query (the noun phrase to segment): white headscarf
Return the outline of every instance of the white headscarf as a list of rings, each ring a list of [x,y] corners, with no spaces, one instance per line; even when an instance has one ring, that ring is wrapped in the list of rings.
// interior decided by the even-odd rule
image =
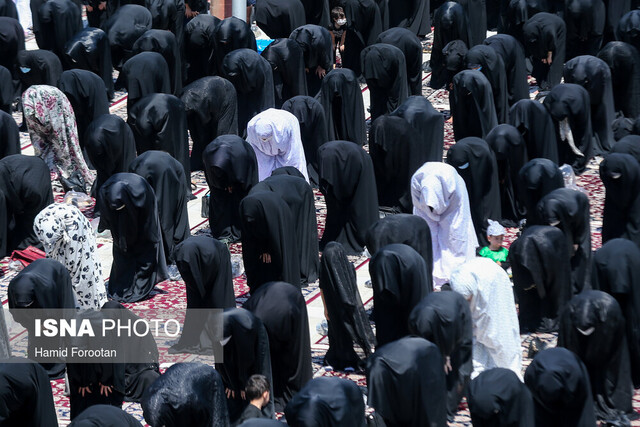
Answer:
[[[458,266],[466,261],[475,257],[475,251],[478,243],[471,217],[469,201],[467,190],[463,180],[452,166],[439,162],[428,162],[415,172],[411,180],[411,192],[414,209],[413,213],[425,219],[429,226],[432,238],[434,267],[433,272],[434,283],[436,288],[448,282],[450,275]]]
[[[253,148],[256,155],[258,166],[259,181],[266,179],[277,167],[292,166],[299,170],[308,182],[307,166],[301,138],[300,126],[296,117],[289,112],[271,108],[256,115],[249,122],[247,128],[247,141]]]
[[[469,302],[472,316],[473,330],[473,362],[474,370],[472,374],[473,379],[483,371],[497,367],[509,369],[513,371],[522,379],[521,371],[522,367],[522,353],[518,320],[511,283],[507,274],[503,269],[490,259],[479,257],[465,263],[452,273],[450,283],[453,290],[463,295]]]
[[[76,206],[54,203],[43,209],[36,217],[34,221],[34,230],[38,238],[42,242],[48,257],[57,260],[66,267],[71,276],[76,302],[76,308],[85,309],[100,309],[107,300],[106,288],[102,276],[102,267],[97,255],[97,247],[94,232],[89,221]]]

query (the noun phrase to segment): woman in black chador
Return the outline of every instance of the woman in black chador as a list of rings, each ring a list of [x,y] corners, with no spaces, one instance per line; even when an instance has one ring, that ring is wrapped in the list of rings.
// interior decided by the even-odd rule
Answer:
[[[272,68],[273,74],[275,94],[275,108],[281,108],[284,102],[295,96],[307,96],[307,83],[304,68],[304,53],[301,46],[294,40],[287,38],[282,38],[275,40],[265,48],[261,55],[269,62]]]
[[[616,33],[616,39],[630,44],[637,49],[640,49],[640,35],[637,30],[640,25],[640,11],[636,9],[628,12],[620,18],[615,31]]]
[[[123,427],[136,427],[140,426],[140,422],[130,414],[119,408],[114,406],[101,404],[102,405],[93,405],[82,412],[68,425],[71,427],[89,427],[97,425],[115,425]]]
[[[156,284],[167,278],[166,264],[156,198],[152,188],[145,179],[138,175],[130,173],[117,173],[109,178],[100,188],[101,216],[99,231],[110,229],[113,237],[113,260],[108,287],[108,293],[111,298],[121,302],[135,302],[148,298]]]
[[[420,138],[415,128],[404,118],[397,116],[384,115],[373,121],[369,134],[369,146],[370,154],[373,164],[380,210],[411,213],[413,209],[409,183],[414,172],[422,165],[429,160],[426,156],[426,150],[420,146]]]
[[[561,82],[563,67],[565,60],[566,26],[563,20],[559,16],[545,12],[541,12],[531,17],[523,26],[523,39],[526,51],[533,65],[532,76],[536,79],[537,83],[541,90],[548,90]]]
[[[359,254],[363,251],[366,233],[370,226],[378,220],[378,205],[373,167],[370,157],[360,146],[347,141],[332,141],[323,145],[318,151],[318,161],[320,182],[319,187],[325,198],[327,206],[327,217],[324,233],[320,242],[321,251],[330,241],[336,241],[344,245],[347,254]]]
[[[223,135],[218,137],[206,147],[203,153],[203,160],[206,180],[211,193],[209,203],[209,220],[212,236],[218,239],[234,242],[240,239],[241,233],[241,223],[239,207],[241,201],[258,181],[258,169],[254,150],[246,141],[235,135]]]
[[[564,348],[550,348],[537,354],[531,364],[526,370],[524,380],[533,397],[535,420],[535,425],[554,427],[593,427],[597,425],[594,410],[594,404],[587,369],[580,359],[572,352]]]
[[[275,281],[283,281],[299,287],[301,283],[300,274],[300,262],[298,250],[299,243],[296,239],[295,228],[291,226],[294,220],[293,215],[286,202],[276,192],[256,192],[245,197],[240,204],[239,214],[242,222],[243,261],[248,285],[252,293],[266,282]]]
[[[1,159],[10,155],[20,154],[21,150],[19,133],[19,129],[17,124],[13,118],[9,113],[0,110],[0,159]]]
[[[185,13],[185,3],[190,3],[179,0],[145,0],[143,4],[151,12],[152,18],[152,27],[155,29],[166,30],[174,34],[178,48],[181,52],[183,48]]]
[[[48,0],[42,4],[37,13],[40,28],[36,36],[39,48],[53,51],[62,60],[64,56],[65,49],[65,44],[79,31],[83,29],[81,13],[80,7],[74,2],[70,0]]]
[[[539,225],[543,224],[536,208],[539,201],[546,195],[555,189],[564,187],[564,180],[561,171],[555,163],[547,159],[535,158],[524,165],[519,172],[519,182],[518,186],[521,193],[519,196],[524,202],[526,209],[527,226],[532,225]]]
[[[223,350],[223,363],[218,363],[214,366],[221,376],[225,389],[229,391],[227,395],[227,405],[230,421],[235,422],[249,403],[241,397],[248,380],[253,374],[264,375],[271,386],[269,403],[262,410],[263,418],[274,418],[273,387],[269,338],[263,322],[250,311],[243,308],[226,308],[223,313],[223,335],[224,339]]]
[[[353,264],[349,262],[342,245],[336,242],[331,242],[324,249],[321,261],[320,276],[320,288],[328,324],[329,348],[324,359],[324,364],[339,370],[349,367],[356,368],[364,368],[364,362],[357,354],[354,349],[354,342],[364,351],[365,359],[371,355],[375,340],[369,319],[364,309],[357,287],[356,274]]]
[[[352,70],[342,68],[333,70],[323,79],[319,99],[324,109],[327,125],[329,141],[341,140],[353,142],[361,146],[366,143],[366,129],[362,93],[355,74]]]
[[[102,29],[87,27],[75,34],[65,45],[65,62],[69,64],[73,64],[73,68],[77,68],[90,71],[96,74],[103,80],[107,93],[107,98],[112,99],[114,95],[114,84],[112,76],[112,66],[111,53],[107,34]]]
[[[356,383],[347,379],[332,377],[320,377],[312,380],[304,386],[289,403],[285,409],[287,424],[293,427],[303,427],[313,425],[334,426],[366,427],[367,423],[365,419],[365,407],[362,393]]]
[[[614,153],[607,156],[600,164],[600,176],[605,188],[605,197],[603,215],[602,238],[603,243],[615,238],[627,238],[640,247],[640,164],[631,154]]]
[[[429,0],[405,0],[399,1],[389,2],[388,11],[389,12],[388,23],[388,27],[400,27],[409,29],[413,33],[419,36],[424,36],[430,32],[431,23],[429,13],[430,13]]]
[[[628,43],[617,41],[613,41],[605,45],[600,51],[597,56],[606,63],[610,68],[615,111],[629,118],[637,117],[640,113],[640,56],[637,49]]]
[[[3,16],[0,16],[0,37],[3,41],[0,47],[0,65],[8,69],[11,73],[14,81],[18,79],[18,70],[17,57],[20,52],[25,50],[24,30],[17,19]]]
[[[398,214],[383,217],[368,229],[365,241],[368,252],[373,255],[381,248],[392,243],[402,243],[411,247],[419,253],[425,261],[428,271],[432,271],[433,267],[433,259],[431,239],[431,233],[426,221],[417,216],[409,214]]]
[[[306,24],[305,9],[302,3],[297,0],[263,0],[255,4],[255,17],[256,23],[265,34],[271,39],[287,38],[291,33],[295,29]]]
[[[199,79],[184,87],[181,98],[186,110],[188,127],[193,143],[190,159],[190,171],[203,170],[202,154],[206,146],[220,135],[234,135],[238,133],[237,109],[237,98],[235,89],[229,81],[220,77],[207,76]]]
[[[179,97],[182,91],[182,63],[180,49],[176,37],[169,31],[157,29],[150,29],[139,37],[134,44],[132,48],[134,55],[143,52],[156,52],[161,54],[167,63],[169,70],[169,76],[171,87],[171,93]]]
[[[493,368],[478,375],[470,384],[468,394],[468,401],[473,427],[504,426],[535,427],[533,402],[530,392],[513,371],[503,368]]]
[[[399,107],[408,98],[408,86],[406,78],[406,66],[403,52],[394,46],[379,43],[368,47],[363,50],[361,55],[362,67],[362,73],[370,90],[371,108],[371,120],[374,120],[382,115],[390,113]]]
[[[483,138],[498,124],[498,120],[490,82],[480,71],[472,70],[464,70],[453,77],[453,88],[450,99],[451,113],[453,120],[454,133],[456,141],[472,136]]]
[[[590,289],[591,245],[589,199],[585,193],[568,188],[559,188],[549,193],[539,201],[537,208],[539,217],[542,223],[558,227],[563,231],[568,242],[571,259],[572,293],[577,294],[583,289]]]
[[[497,117],[499,123],[504,123],[508,122],[509,107],[508,98],[508,83],[504,63],[501,56],[496,53],[494,49],[485,45],[476,45],[467,52],[466,57],[466,66],[470,69],[479,69],[491,84],[492,91]]]
[[[115,69],[120,70],[124,64],[132,55],[132,49],[135,42],[139,37],[152,27],[152,16],[148,9],[138,4],[125,4],[118,8],[116,12],[106,21],[102,28],[107,33],[111,50],[111,59]]]
[[[383,425],[406,426],[413,425],[443,427],[447,426],[447,393],[445,372],[443,368],[444,364],[440,351],[436,345],[422,338],[416,337],[405,337],[379,348],[367,361],[368,405],[375,408],[375,417],[382,418]]]
[[[143,153],[130,164],[129,171],[143,177],[153,189],[156,196],[160,223],[162,232],[165,257],[167,264],[173,264],[175,247],[190,236],[190,231],[187,207],[187,196],[188,192],[185,186],[184,170],[181,164],[167,153],[161,151],[151,150]]]
[[[229,422],[225,399],[225,392],[223,383],[219,373],[213,367],[197,362],[174,364],[150,386],[141,403],[146,422],[153,427],[175,427],[187,425],[200,426],[227,427]]]
[[[204,309],[221,309],[235,307],[235,300],[232,279],[230,256],[229,251],[224,243],[206,236],[195,236],[188,239],[176,246],[174,255],[176,264],[185,283],[187,296],[187,311],[185,322],[180,340],[170,348],[170,352],[184,352],[200,354],[211,354],[214,346],[205,332],[207,317]],[[189,312],[190,308],[196,310]]]
[[[528,159],[543,158],[548,159],[556,163],[558,162],[558,151],[553,120],[547,109],[540,102],[529,99],[522,99],[514,104],[510,110],[510,124],[514,126],[521,134],[526,144],[526,154]]]
[[[53,197],[49,169],[42,159],[36,157],[17,154],[5,157],[0,160],[0,255],[5,256],[10,255],[15,249],[24,249],[29,246],[43,248],[33,229],[34,220],[37,214],[47,206],[53,203]]]
[[[238,113],[238,131],[239,135],[245,135],[248,122],[259,113],[275,106],[275,98],[272,69],[268,61],[262,57],[257,52],[244,48],[235,50],[227,55],[223,61],[221,75],[231,82],[236,89]]]
[[[291,113],[297,118],[300,125],[301,137],[303,145],[309,178],[310,182],[316,187],[319,181],[318,174],[318,169],[317,152],[319,147],[328,141],[328,131],[325,113],[323,108],[319,101],[309,96],[295,96],[282,104],[282,109]]]
[[[636,389],[640,382],[640,289],[638,285],[640,278],[637,267],[640,262],[640,249],[632,242],[626,239],[613,239],[604,244],[601,248],[594,253],[593,264],[592,287],[612,295],[619,303],[625,318],[627,340],[630,352],[632,380]]]
[[[573,297],[569,302],[561,317],[558,338],[558,347],[563,347],[574,352],[584,363],[589,374],[596,418],[614,425],[629,425],[629,418],[638,416],[632,409],[633,388],[628,346],[625,334],[625,320],[620,307],[615,298],[601,291],[587,290]]]
[[[274,174],[253,187],[249,194],[261,192],[272,192],[280,196],[288,206],[292,215],[293,225],[297,244],[300,267],[301,285],[305,286],[316,281],[318,277],[319,262],[318,253],[318,233],[314,197],[312,189],[303,177],[293,176],[285,174]]]
[[[422,96],[410,96],[401,106],[389,115],[394,116],[402,117],[416,130],[419,137],[416,141],[416,147],[420,147],[422,152],[419,157],[427,159],[424,161],[442,161],[443,153],[444,127],[444,116],[433,107],[429,100]]]
[[[505,69],[507,82],[508,104],[511,106],[521,99],[529,99],[529,87],[527,79],[526,61],[523,47],[513,36],[506,34],[497,34],[484,40],[484,44],[492,48],[502,59]]]
[[[591,115],[589,93],[580,85],[566,83],[554,87],[546,96],[543,103],[553,120],[558,148],[559,163],[571,165],[575,173],[580,174],[584,172],[593,152],[593,135],[591,123]]]
[[[317,25],[308,24],[297,28],[293,31],[289,37],[294,40],[302,47],[304,54],[304,60],[308,92],[310,96],[315,97],[320,90],[322,82],[326,74],[331,70],[333,65],[332,44],[331,35],[327,28]]]
[[[252,292],[251,297],[244,303],[243,307],[251,312],[263,322],[268,334],[272,367],[273,385],[273,399],[276,411],[281,412],[294,395],[312,378],[312,372],[308,316],[304,298],[297,287],[283,282],[270,282],[264,284],[257,290]]]
[[[61,75],[63,71],[61,61],[53,52],[46,50],[24,50],[19,52],[17,56],[18,74],[21,85],[25,89],[33,85],[44,85],[57,86]]]
[[[152,94],[144,97],[130,110],[127,121],[133,132],[135,138],[138,155],[150,150],[165,151],[180,163],[184,170],[184,177],[188,199],[193,198],[191,191],[191,179],[189,159],[189,149],[186,112],[184,105],[180,99],[172,95],[164,94]]]
[[[403,244],[390,244],[378,250],[371,260],[369,267],[374,294],[374,319],[376,323],[376,338],[378,347],[405,336],[409,335],[408,322],[409,316],[414,307],[426,296],[432,291],[432,282],[431,273],[422,257],[412,248]]]
[[[412,311],[409,318],[409,331],[436,344],[440,350],[444,363],[447,387],[447,412],[449,417],[453,417],[464,394],[473,369],[472,362],[472,351],[473,329],[469,305],[462,295],[455,292],[435,292],[427,295]]]
[[[127,110],[129,116],[133,108],[139,100],[148,95],[162,93],[167,94],[171,93],[171,86],[169,70],[167,63],[163,56],[156,52],[141,52],[132,57],[125,62],[115,84],[116,89],[121,89],[126,88],[128,96],[127,99]]]
[[[419,38],[409,30],[405,28],[394,27],[382,32],[378,37],[375,42],[393,45],[401,50],[405,56],[406,72],[409,89],[409,95],[422,95],[422,45]]]
[[[488,246],[487,235],[488,219],[498,220],[502,218],[498,176],[498,168],[495,155],[489,146],[484,140],[474,137],[468,137],[459,141],[450,148],[447,154],[447,163],[454,167],[465,182],[468,192],[472,218],[477,237],[481,247]]]
[[[238,18],[234,17],[229,17],[219,22],[215,31],[215,45],[214,54],[216,59],[217,75],[224,75],[223,66],[223,61],[226,55],[235,50],[242,49],[248,49],[257,51],[255,36],[251,29],[250,25]]]
[[[448,74],[446,68],[446,62],[443,53],[444,46],[455,40],[461,40],[468,48],[469,42],[467,23],[467,17],[463,8],[459,3],[448,1],[438,8],[434,14],[434,38],[430,63],[432,74],[429,86],[435,89],[439,89],[448,83]]]
[[[599,51],[602,44],[606,18],[605,3],[601,0],[566,0],[564,9],[563,18],[565,22],[567,34],[566,43],[566,61],[581,55],[591,55],[595,56]]]
[[[203,77],[216,75],[218,71],[216,61],[215,51],[216,49],[216,31],[217,27],[221,21],[218,18],[208,14],[199,14],[188,22],[185,27],[184,52],[186,64],[186,79],[185,83],[190,83]]]

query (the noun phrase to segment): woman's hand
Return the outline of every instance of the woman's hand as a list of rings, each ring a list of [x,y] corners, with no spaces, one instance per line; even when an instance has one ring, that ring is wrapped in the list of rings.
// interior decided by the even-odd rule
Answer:
[[[106,397],[108,397],[110,393],[113,393],[112,386],[106,386],[102,384],[100,384],[100,394]]]
[[[259,257],[262,262],[267,264],[271,263],[271,257],[269,253],[264,253]]]
[[[87,387],[79,387],[78,392],[82,397],[85,397],[85,393],[90,394],[92,393],[89,386],[85,386]]]

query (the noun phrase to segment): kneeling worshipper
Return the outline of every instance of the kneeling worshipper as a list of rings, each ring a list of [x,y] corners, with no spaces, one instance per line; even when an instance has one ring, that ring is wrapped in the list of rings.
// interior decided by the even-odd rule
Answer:
[[[115,406],[101,404],[91,406],[83,411],[77,416],[73,420],[69,425],[69,427],[83,427],[106,426],[135,427],[140,427],[141,425],[139,421],[130,414]]]
[[[632,380],[636,389],[640,383],[640,289],[638,285],[640,277],[637,267],[640,263],[640,249],[631,241],[624,239],[611,239],[595,252],[593,259],[593,265],[592,288],[611,294],[619,303],[625,318],[626,332],[630,353]]]
[[[368,230],[379,218],[376,186],[372,162],[366,151],[359,146],[349,141],[331,141],[318,148],[318,169],[320,180],[319,184],[320,190],[325,197],[327,208],[327,215],[324,233],[319,245],[321,250],[331,241],[336,241],[342,244],[348,255],[359,255],[364,249],[365,237]]]
[[[583,362],[572,352],[564,348],[559,347],[544,350],[537,354],[525,372],[525,383],[532,395],[533,399],[535,418],[535,425],[554,427],[596,427],[594,405],[588,372]]]
[[[205,236],[195,236],[187,239],[176,246],[174,255],[176,264],[185,283],[187,298],[187,312],[181,336],[178,342],[170,348],[170,352],[205,354],[212,354],[214,346],[205,330],[208,320],[208,314],[205,309],[221,309],[235,307],[235,301],[232,278],[230,254],[226,245],[218,240]]]
[[[281,108],[284,102],[293,97],[298,96],[306,96],[308,92],[307,90],[304,61],[304,53],[302,47],[294,40],[288,38],[289,32],[285,38],[279,38],[270,43],[261,54],[271,65],[273,74],[275,95],[275,108]]]
[[[593,135],[591,123],[591,115],[589,93],[579,85],[567,83],[555,86],[547,95],[544,100],[544,104],[553,120],[556,131],[556,140],[558,144],[558,158],[560,164],[569,164],[577,175],[583,173],[593,154]]]
[[[605,62],[610,68],[615,109],[616,113],[620,113],[627,118],[636,117],[640,114],[640,56],[636,48],[627,43],[619,41],[612,41],[608,43],[598,52],[597,57]]]
[[[275,411],[282,412],[285,406],[302,387],[312,378],[312,371],[308,317],[305,301],[298,287],[284,282],[270,282],[264,284],[257,290],[252,292],[250,298],[244,303],[243,307],[251,312],[263,322],[268,334],[272,368],[273,383]]]
[[[455,75],[450,100],[454,132],[456,141],[472,136],[483,138],[498,124],[498,120],[490,82],[479,70],[465,70]]]
[[[473,332],[472,319],[469,305],[461,295],[454,291],[430,292],[412,311],[409,318],[409,331],[413,334],[424,338],[438,346],[442,355],[446,375],[447,393],[447,408],[448,420],[454,417],[469,382],[471,373],[473,369],[472,360],[472,350]]]
[[[409,335],[408,322],[410,313],[417,304],[432,291],[430,276],[423,258],[412,248],[403,244],[391,244],[379,249],[371,259],[369,268],[374,296],[374,320],[376,324],[376,332],[377,348],[390,342]]]
[[[107,33],[111,52],[111,58],[113,66],[116,70],[120,71],[127,60],[133,56],[132,51],[133,45],[138,38],[152,27],[152,19],[151,12],[145,7],[138,4],[124,4],[118,8],[112,16],[100,27]],[[168,72],[165,77],[168,79]]]
[[[444,115],[435,109],[428,99],[422,96],[410,96],[407,100],[388,116],[396,116],[404,118],[417,132],[418,136],[416,146],[423,150],[418,157],[427,159],[425,161],[441,162],[443,157],[444,123]]]
[[[10,155],[19,154],[21,153],[19,130],[18,125],[10,114],[4,111],[0,111],[0,159]]]
[[[446,58],[443,54],[443,49],[451,42],[458,40],[462,42],[465,46],[469,46],[469,41],[467,19],[465,11],[462,5],[456,2],[451,1],[447,1],[440,6],[434,13],[433,21],[434,31],[432,53],[430,60],[430,65],[432,70],[432,74],[429,85],[433,89],[440,89],[448,83],[449,75],[447,68]],[[421,93],[415,94],[413,95],[421,95]]]
[[[90,123],[85,134],[85,148],[88,158],[95,167],[97,175],[92,187],[90,195],[96,199],[96,205],[94,210],[99,216],[99,189],[112,175],[122,172],[128,172],[130,163],[136,158],[136,148],[134,136],[130,128],[123,119],[115,115],[105,114],[97,118]]]
[[[43,247],[36,235],[33,226],[35,218],[40,211],[53,202],[53,196],[50,177],[50,172],[44,161],[37,157],[16,154],[0,159],[0,255],[4,257],[11,254],[16,249],[22,250],[30,246]]]
[[[552,117],[542,103],[538,101],[529,99],[522,99],[514,104],[510,110],[510,124],[514,126],[521,134],[525,142],[526,152],[527,159],[544,158],[552,161],[558,164],[558,146],[556,138],[556,133]]]
[[[392,243],[402,243],[411,247],[419,253],[425,261],[428,273],[433,270],[433,253],[431,237],[429,226],[425,220],[416,215],[406,214],[394,214],[380,219],[373,225],[369,229],[366,236],[366,248],[370,255],[374,255],[380,248]]]
[[[303,48],[304,61],[307,83],[307,88],[309,96],[314,97],[320,92],[321,86],[326,75],[333,67],[332,43],[331,34],[326,27],[329,23],[329,11],[328,2],[325,2],[326,8],[326,24],[314,25],[318,22],[311,22],[307,25],[300,26],[294,30],[289,37],[297,42]]]
[[[85,193],[89,191],[94,178],[85,161],[79,143],[76,122],[72,107],[66,96],[57,88],[45,85],[37,85],[28,88],[22,95],[22,102],[24,114],[35,153],[45,161],[51,172],[52,179],[58,179],[63,183],[63,187],[69,187],[68,181],[77,181],[79,189]]]
[[[493,49],[502,59],[505,68],[507,83],[508,105],[511,106],[521,99],[529,99],[529,87],[527,79],[527,73],[524,49],[517,39],[508,34],[497,34],[485,39],[483,43]]]
[[[0,400],[2,404],[0,411],[0,420],[3,425],[10,426],[39,427],[58,427],[57,415],[53,400],[51,384],[46,372],[39,364],[27,359],[17,358],[11,358],[7,360],[0,359]]]
[[[116,89],[127,89],[127,112],[130,113],[139,100],[148,95],[156,93],[160,93],[171,94],[171,84],[169,76],[169,69],[165,59],[160,53],[154,52],[141,52],[133,56],[125,62],[115,84]]]
[[[334,426],[366,427],[367,423],[365,419],[365,407],[362,393],[356,383],[347,379],[332,377],[319,377],[310,381],[294,396],[285,409],[287,424],[293,427]]]
[[[537,206],[538,202],[545,196],[556,189],[564,187],[564,178],[557,164],[550,160],[542,158],[534,158],[525,164],[518,173],[519,187],[520,194],[517,196],[522,200],[526,210],[526,224],[527,226],[544,224],[538,213]]]
[[[242,223],[242,253],[247,281],[251,294],[266,282],[277,281],[285,281],[299,288],[301,284],[300,273],[300,261],[295,230],[292,226],[294,222],[293,215],[286,202],[276,192],[256,192],[245,197],[240,204],[239,213]]]
[[[502,219],[499,189],[498,170],[496,156],[487,143],[482,139],[475,137],[468,137],[459,141],[450,148],[447,153],[447,163],[454,167],[459,175],[463,178],[468,192],[472,218],[476,235],[479,245],[483,247],[488,245],[487,234],[488,218]]]
[[[300,267],[301,285],[305,286],[316,281],[318,277],[319,262],[318,251],[318,232],[313,190],[302,176],[293,176],[286,174],[278,174],[286,168],[277,168],[272,175],[259,183],[249,192],[253,194],[259,192],[272,192],[279,195],[286,203],[291,211],[297,244]],[[299,173],[298,169],[293,167],[293,171]]]
[[[422,95],[422,44],[416,34],[405,28],[397,27],[393,27],[379,34],[375,42],[387,44],[397,47],[403,52],[405,58],[406,72],[409,91],[409,95]]]
[[[168,277],[162,239],[162,234],[158,213],[156,198],[152,188],[145,179],[138,175],[130,173],[119,173],[112,176],[100,189],[101,210],[101,218],[98,232],[110,229],[113,237],[113,259],[108,286],[108,297],[119,302],[135,302],[148,298],[155,285]]]
[[[254,150],[249,143],[235,135],[221,135],[208,144],[203,153],[203,161],[206,180],[211,193],[209,201],[209,222],[212,236],[223,241],[232,242],[238,241],[241,236],[241,217],[239,213],[240,202],[258,182],[258,167]]]
[[[364,368],[365,363],[354,350],[354,342],[362,349],[366,360],[372,353],[372,349],[375,345],[375,339],[368,316],[363,306],[357,286],[356,272],[354,266],[349,261],[342,245],[336,242],[331,242],[324,249],[321,260],[319,285],[328,325],[328,332],[329,346],[323,362],[324,366],[331,366],[336,370]]]
[[[184,169],[178,161],[166,152],[153,150],[149,150],[141,154],[130,163],[129,171],[143,177],[153,189],[156,196],[159,217],[163,238],[165,257],[167,264],[173,264],[175,247],[190,236],[190,231],[187,207],[187,195],[189,191],[185,186]]]
[[[566,25],[560,16],[545,12],[541,12],[532,16],[523,26],[523,39],[527,54],[533,66],[532,77],[536,79],[538,85],[541,90],[548,90],[561,82],[566,50]]]
[[[30,264],[11,280],[7,291],[8,301],[10,310],[19,309],[11,312],[14,319],[28,331],[27,357],[35,357],[35,319],[26,313],[26,309],[64,309],[75,310],[76,304],[73,288],[68,270],[58,261],[51,259],[38,259]],[[51,379],[57,379],[63,376],[65,369],[65,363],[40,363]],[[60,338],[56,337],[44,342],[52,348],[57,348],[61,343]]]
[[[507,123],[509,111],[508,94],[508,84],[505,70],[505,66],[501,56],[496,53],[491,47],[481,44],[471,47],[467,53],[465,59],[467,68],[481,71],[486,78],[490,82],[498,121],[500,123]]]
[[[426,426],[443,427],[447,425],[447,394],[445,373],[443,368],[444,364],[440,351],[436,345],[420,337],[405,337],[378,348],[374,354],[367,361],[368,406],[375,408],[374,418],[378,418],[379,425],[408,426]]]
[[[466,262],[451,274],[451,288],[462,295],[469,303],[472,317],[473,331],[473,371],[470,377],[475,378],[482,372],[494,368],[504,368],[512,370],[520,378],[522,365],[522,353],[518,320],[511,283],[507,274],[503,269],[490,259],[479,257]]]
[[[537,207],[539,216],[543,224],[548,224],[560,228],[563,232],[569,244],[572,284],[572,293],[577,294],[583,289],[589,289],[591,276],[591,240],[589,198],[585,193],[569,188],[560,188],[553,191],[542,198]]]
[[[222,427],[228,426],[229,422],[225,399],[225,391],[220,375],[213,367],[197,362],[177,363],[173,365],[151,385],[145,394],[141,403],[145,420],[151,427],[208,426]]]
[[[350,141],[360,146],[364,145],[366,141],[366,127],[362,94],[356,75],[351,69],[333,69],[323,80],[319,96],[319,100],[324,109],[327,125],[329,141],[338,140]]]
[[[562,16],[566,25],[566,60],[568,61],[581,55],[591,55],[595,56],[599,51],[602,44],[606,18],[606,11],[604,2],[596,0],[569,0],[565,2],[564,12]]]
[[[216,27],[215,31],[214,54],[216,58],[217,75],[223,75],[223,61],[226,55],[236,50],[245,49],[257,51],[255,35],[251,30],[251,26],[239,18],[232,16],[220,21]]]
[[[203,170],[202,154],[207,145],[221,135],[234,135],[238,133],[237,112],[237,98],[235,89],[229,81],[217,76],[207,76],[199,79],[184,87],[181,98],[187,113],[187,122],[193,145],[190,158],[190,171]]]
[[[220,374],[226,391],[229,419],[233,424],[237,421],[249,403],[243,396],[246,384],[251,376],[256,375],[264,376],[268,383],[272,386],[271,361],[269,342],[267,332],[261,320],[248,310],[234,307],[225,309],[223,313],[223,363],[216,363],[215,368]],[[273,387],[271,387],[269,403],[261,409],[263,418],[274,418]]]
[[[184,52],[187,70],[185,82],[189,84],[201,78],[214,75],[217,71],[217,67],[215,53],[215,36],[216,28],[222,20],[210,14],[198,14],[185,25],[184,46]]]
[[[17,54],[18,76],[23,88],[28,88],[35,85],[42,85],[57,86],[61,75],[63,71],[62,65],[59,58],[53,52],[46,50],[22,50]]]
[[[558,347],[563,347],[574,352],[586,366],[589,375],[597,419],[613,425],[629,425],[631,420],[637,419],[637,414],[632,407],[633,385],[628,346],[625,334],[625,319],[619,304],[612,296],[601,291],[587,290],[575,296],[569,301],[560,319],[558,338]]]
[[[533,427],[537,425],[534,419],[534,408],[531,393],[527,387],[512,370],[501,368],[493,368],[481,373],[470,383],[468,393],[468,403],[473,427],[506,426]]]
[[[412,177],[411,186],[414,215],[421,217],[426,221],[430,229],[433,252],[433,283],[436,290],[448,282],[451,274],[458,266],[475,257],[475,253],[478,243],[470,211],[469,199],[465,183],[452,166],[443,163],[427,162]]]
[[[602,237],[603,243],[615,238],[627,238],[640,247],[640,163],[630,154],[613,153],[606,156],[600,164],[600,177],[605,188],[605,197],[603,214]]]
[[[299,170],[308,182],[307,165],[301,138],[300,127],[298,120],[294,115],[287,111],[270,108],[254,116],[247,125],[247,141],[254,149],[258,165],[258,173],[259,181],[266,179],[277,168],[288,166],[292,166]]]
[[[573,290],[570,259],[572,246],[561,229],[550,226],[535,225],[527,227],[517,239],[511,244],[508,257],[513,273],[513,289],[519,305],[519,315],[520,329],[524,332],[552,332],[557,330],[558,317],[566,304],[573,294]],[[580,287],[577,291],[584,289]]]
[[[98,258],[95,234],[90,222],[77,207],[61,203],[54,203],[42,210],[35,218],[33,227],[36,234],[44,247],[47,257],[58,261],[67,268],[71,276],[76,305],[79,310],[90,309],[99,310],[107,301],[107,295],[102,274],[102,266]]]

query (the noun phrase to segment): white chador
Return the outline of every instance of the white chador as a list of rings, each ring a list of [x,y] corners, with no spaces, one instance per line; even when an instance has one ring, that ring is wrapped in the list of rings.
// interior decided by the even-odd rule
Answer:
[[[478,243],[471,217],[469,201],[467,190],[463,180],[452,166],[439,162],[428,162],[415,172],[411,180],[411,190],[413,206],[413,213],[425,219],[430,227],[433,251],[433,274],[434,284],[437,289],[449,281],[450,275],[458,266],[466,261],[475,257],[475,253]]]
[[[253,148],[256,155],[258,166],[259,181],[266,179],[275,169],[286,166],[291,166],[300,171],[308,182],[308,177],[306,161],[301,138],[300,126],[296,117],[287,111],[275,109],[269,109],[260,113],[251,119],[247,127],[247,141]]]

